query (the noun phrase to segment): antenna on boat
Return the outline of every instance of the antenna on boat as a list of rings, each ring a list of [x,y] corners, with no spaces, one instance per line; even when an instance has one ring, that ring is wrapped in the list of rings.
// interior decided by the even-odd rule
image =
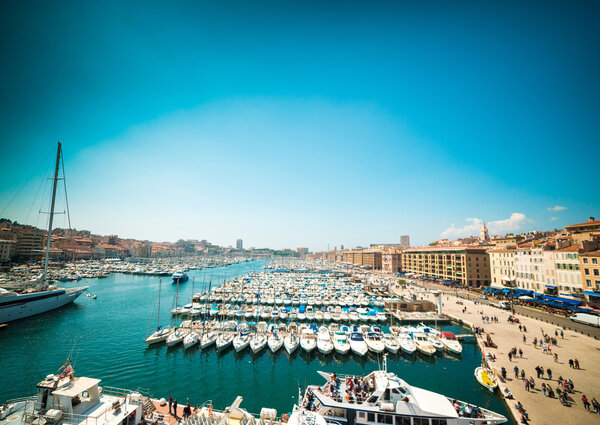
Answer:
[[[386,373],[387,373],[387,354],[386,352],[383,356],[383,368]]]

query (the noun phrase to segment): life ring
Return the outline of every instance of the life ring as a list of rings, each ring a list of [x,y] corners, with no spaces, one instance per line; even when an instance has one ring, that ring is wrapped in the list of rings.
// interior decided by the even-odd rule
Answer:
[[[288,414],[284,414],[283,416],[282,414],[282,421],[283,423],[287,423],[289,420],[290,416]]]
[[[213,408],[212,403],[209,407],[209,415],[212,415],[212,412]]]

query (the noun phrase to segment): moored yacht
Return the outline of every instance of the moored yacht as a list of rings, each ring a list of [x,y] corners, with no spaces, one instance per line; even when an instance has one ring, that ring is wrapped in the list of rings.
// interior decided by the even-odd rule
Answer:
[[[352,377],[318,372],[321,376],[327,380],[327,384],[320,386],[313,385],[308,387],[304,395],[303,408],[308,411],[312,411],[322,415],[328,424],[344,425],[407,424],[462,425],[481,423],[492,425],[506,423],[507,419],[498,413],[427,390],[411,386],[393,373],[387,372],[384,360],[384,370],[375,371],[364,377]],[[347,384],[350,380],[354,381],[352,387]],[[357,380],[364,385],[354,385]],[[467,417],[464,412],[471,412]],[[361,386],[367,390],[360,391]]]

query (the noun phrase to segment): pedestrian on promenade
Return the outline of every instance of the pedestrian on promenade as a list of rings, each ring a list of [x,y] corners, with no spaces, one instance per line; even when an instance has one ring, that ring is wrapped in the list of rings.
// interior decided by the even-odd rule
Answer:
[[[525,380],[525,387],[526,391],[530,392],[529,391],[530,389],[530,384],[528,380]]]
[[[564,334],[563,330],[561,330],[560,335],[561,335],[561,339],[564,339]]]
[[[526,336],[523,334],[522,339],[524,344],[525,342],[526,344]]]
[[[574,365],[575,369],[580,369],[579,363],[578,359],[574,359]]]
[[[501,375],[504,381],[505,379],[506,381],[507,372],[505,368],[503,367],[501,367]]]
[[[552,372],[550,368],[549,367],[546,371],[547,375],[549,380],[552,380]]]
[[[519,355],[522,359],[523,356],[523,352],[522,349],[517,350],[519,351]]]
[[[519,373],[519,369],[517,365],[514,366],[515,379],[518,379]]]
[[[510,361],[512,361],[512,351],[508,353],[509,362]]]
[[[555,330],[555,336],[558,337],[558,332],[559,331]]]
[[[540,366],[536,366],[535,368],[536,374],[537,372],[537,377],[540,378]]]
[[[569,359],[569,364],[570,368],[574,368],[574,363],[573,359]]]
[[[173,404],[173,414],[177,419],[177,406],[178,404],[176,399],[174,399]]]
[[[523,325],[523,332],[527,332],[527,329],[525,325]]]
[[[592,400],[592,405],[594,408],[596,413],[599,414],[600,414],[600,402],[598,402],[594,397]]]
[[[173,400],[171,396],[169,396],[168,401],[169,410],[169,414],[171,414],[172,406],[172,404]]]
[[[524,380],[525,380],[525,373],[523,369],[521,371],[521,379]]]
[[[545,371],[544,368],[540,366],[540,373],[542,379],[544,376]]]
[[[546,397],[546,387],[545,383],[542,383],[542,386],[541,386],[544,397]]]
[[[519,324],[519,331],[522,331],[522,326],[523,325]]]
[[[557,362],[558,362],[558,354],[556,353],[554,353],[554,361]]]
[[[533,378],[534,377],[531,377],[529,378],[530,384],[531,389],[535,389],[535,382]]]
[[[584,394],[581,399],[584,406],[586,410],[590,411],[590,404],[586,396]]]

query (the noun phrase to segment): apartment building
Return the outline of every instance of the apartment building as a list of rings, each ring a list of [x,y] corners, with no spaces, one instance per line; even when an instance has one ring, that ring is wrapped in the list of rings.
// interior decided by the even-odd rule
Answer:
[[[16,240],[14,251],[15,256],[21,259],[39,259],[43,257],[46,239],[46,232],[32,226],[17,226],[13,230]]]
[[[593,239],[596,235],[596,237],[600,236],[600,220],[597,220],[593,217],[589,217],[589,220],[586,222],[565,226],[565,230],[570,233],[572,239],[576,244],[580,244],[584,241]]]
[[[596,307],[600,307],[600,250],[588,252],[579,254],[580,267],[583,293],[589,305]]]
[[[0,240],[0,263],[5,263],[10,261],[11,253],[12,255],[12,250],[14,245],[14,241],[10,240]]]
[[[490,270],[491,271],[490,278],[491,279],[490,283],[492,287],[500,288],[512,285],[515,281],[515,248],[510,248],[506,249],[492,249],[487,251],[489,256]]]
[[[398,273],[401,269],[401,253],[382,253],[382,270],[386,272],[393,273]]]
[[[515,253],[515,265],[516,287],[529,290],[535,289],[534,286],[533,265],[531,251],[531,243],[529,242],[520,245]]]
[[[561,292],[565,293],[578,294],[582,294],[582,277],[580,269],[579,252],[579,246],[570,246],[555,251],[554,254],[555,269],[556,275],[556,286],[550,285],[546,285],[546,289],[556,289]]]
[[[487,253],[485,248],[473,246],[433,246],[429,247],[410,248],[404,251],[401,258],[402,267],[403,271],[450,281],[456,281],[465,286],[478,286],[490,284],[490,267]]]

